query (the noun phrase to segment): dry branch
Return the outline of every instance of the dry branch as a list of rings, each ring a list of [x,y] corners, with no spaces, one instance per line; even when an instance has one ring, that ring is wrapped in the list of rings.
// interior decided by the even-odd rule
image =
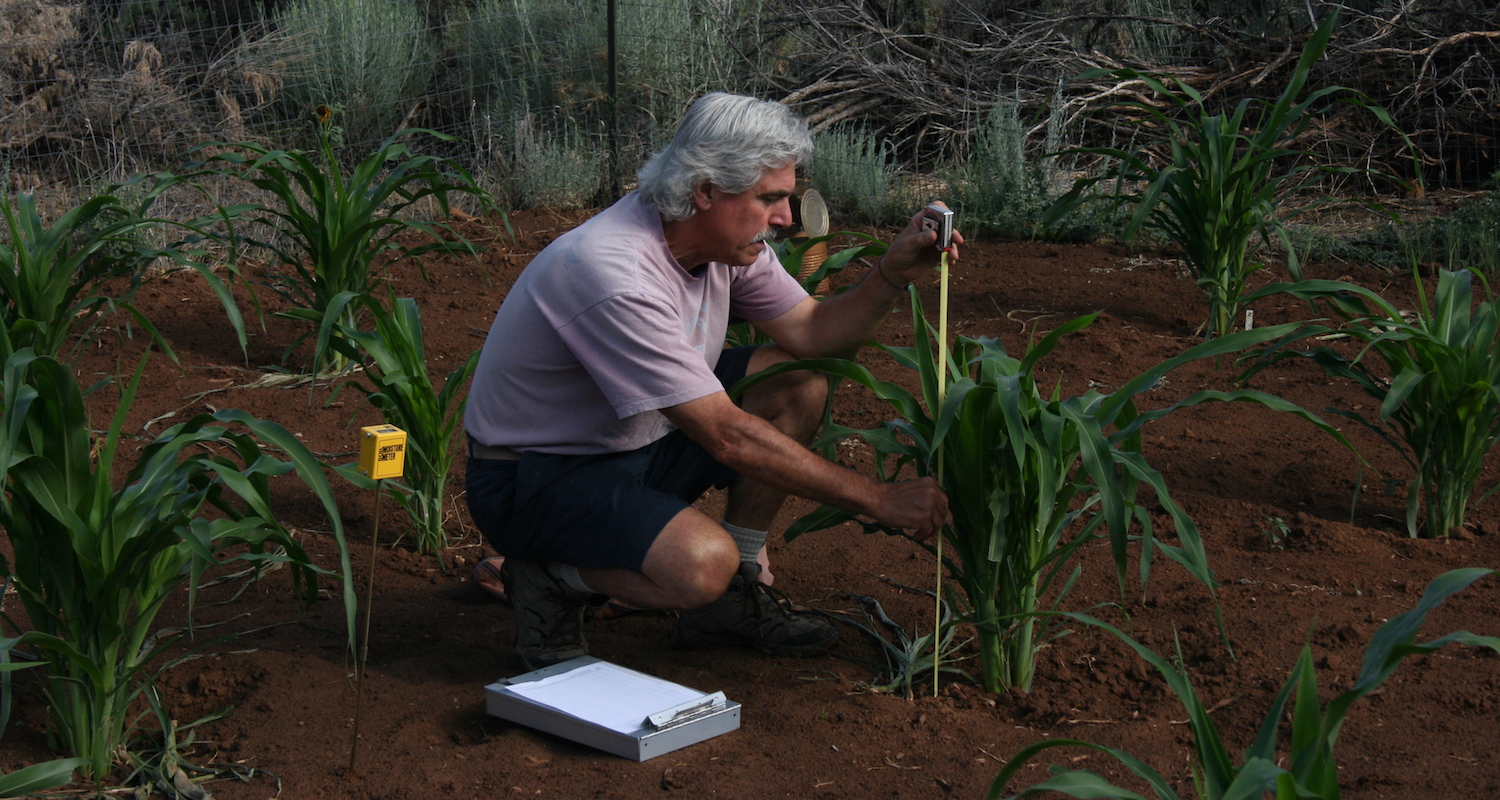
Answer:
[[[1275,38],[1235,29],[1224,19],[1195,23],[1156,17],[1079,14],[1046,18],[1017,12],[995,19],[959,3],[950,4],[941,23],[919,30],[915,21],[893,22],[873,3],[803,4],[769,23],[772,32],[795,44],[779,72],[760,76],[782,100],[821,128],[839,122],[863,125],[890,140],[907,160],[926,167],[966,152],[972,134],[999,95],[1019,103],[1033,146],[1040,149],[1049,111],[1060,112],[1075,143],[1115,144],[1127,119],[1103,107],[1123,98],[1164,106],[1140,82],[1072,81],[1087,69],[1129,67],[1175,78],[1202,92],[1208,103],[1228,107],[1246,97],[1275,100],[1313,26],[1304,12],[1298,21],[1302,28]],[[1399,129],[1410,133],[1427,180],[1441,182],[1482,179],[1464,161],[1494,166],[1500,115],[1500,8],[1464,14],[1432,8],[1412,0],[1385,0],[1386,11],[1367,11],[1327,2],[1313,2],[1308,9],[1320,18],[1342,7],[1342,24],[1308,88],[1340,84],[1362,92],[1389,109]],[[1334,163],[1378,167],[1398,175],[1411,175],[1411,154],[1400,137],[1367,115],[1330,115],[1310,144]],[[1141,31],[1169,31],[1172,47],[1147,47]]]

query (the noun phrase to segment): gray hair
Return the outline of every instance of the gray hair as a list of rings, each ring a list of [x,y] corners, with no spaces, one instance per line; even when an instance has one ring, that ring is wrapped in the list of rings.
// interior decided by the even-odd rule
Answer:
[[[813,147],[808,125],[793,112],[779,103],[714,91],[698,99],[689,108],[671,142],[648,160],[638,173],[638,192],[655,206],[665,221],[683,221],[697,212],[692,193],[706,182],[731,195],[750,190],[759,182],[766,171],[795,163],[803,166],[811,159]]]

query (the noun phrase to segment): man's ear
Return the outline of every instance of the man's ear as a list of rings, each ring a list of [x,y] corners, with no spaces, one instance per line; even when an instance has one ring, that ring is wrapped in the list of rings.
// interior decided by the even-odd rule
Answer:
[[[693,199],[697,210],[701,212],[709,210],[712,207],[715,190],[712,184],[705,182],[695,187],[693,194]]]

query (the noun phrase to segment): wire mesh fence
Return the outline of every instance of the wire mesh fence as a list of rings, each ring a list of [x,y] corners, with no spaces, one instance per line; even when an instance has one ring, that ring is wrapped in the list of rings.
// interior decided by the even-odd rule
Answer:
[[[998,2],[946,0],[794,4],[769,0],[599,0],[570,4],[536,0],[124,0],[77,5],[45,0],[0,0],[0,152],[11,190],[79,189],[170,166],[202,142],[252,140],[280,147],[310,147],[318,108],[331,109],[341,151],[357,159],[399,129],[427,126],[457,139],[423,144],[465,162],[507,206],[589,204],[616,194],[669,131],[690,99],[712,88],[746,92],[788,102],[823,133],[873,137],[878,166],[826,153],[824,167],[931,174],[966,163],[992,136],[997,105],[1017,120],[1021,152],[1031,158],[1062,142],[1120,141],[1120,120],[1096,115],[1103,99],[1140,87],[1069,83],[1090,66],[1127,65],[1158,70],[1191,83],[1217,102],[1273,94],[1315,18],[1335,8],[1326,2],[1145,0]],[[1413,151],[1429,185],[1479,185],[1496,168],[1500,12],[1476,0],[1447,0],[1418,7],[1404,0],[1364,0],[1342,4],[1345,24],[1315,80],[1359,88],[1388,107],[1411,143],[1374,123],[1330,113],[1316,147],[1334,163],[1373,164],[1414,183]]]

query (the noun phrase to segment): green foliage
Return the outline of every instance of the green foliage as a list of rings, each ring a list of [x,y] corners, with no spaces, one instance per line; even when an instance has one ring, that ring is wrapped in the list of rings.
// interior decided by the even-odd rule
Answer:
[[[308,322],[318,329],[326,325],[331,314],[338,325],[354,329],[359,304],[343,303],[335,314],[332,301],[341,293],[370,294],[385,267],[374,270],[376,257],[389,253],[399,260],[433,252],[476,254],[477,248],[446,224],[400,216],[420,201],[431,197],[446,218],[450,191],[485,197],[466,170],[447,158],[416,154],[401,140],[422,133],[443,141],[454,141],[454,137],[421,129],[407,130],[389,138],[345,175],[333,150],[328,119],[335,112],[325,107],[316,154],[271,149],[255,143],[206,143],[197,149],[228,148],[189,168],[242,179],[276,198],[275,205],[253,203],[226,207],[223,213],[265,233],[246,237],[248,243],[268,250],[292,273],[269,285],[294,306],[279,315]],[[313,356],[312,371],[341,370],[347,365],[320,340]],[[406,243],[410,234],[422,234],[429,241],[414,247]],[[288,354],[305,340],[305,335],[292,344]]]
[[[155,617],[172,591],[187,582],[191,610],[194,590],[205,569],[235,561],[291,563],[298,591],[309,604],[316,598],[315,569],[291,532],[273,519],[270,478],[295,470],[318,497],[331,522],[342,555],[346,617],[353,631],[354,599],[338,508],[316,458],[283,427],[231,410],[197,416],[164,432],[143,449],[119,488],[114,488],[114,461],[124,422],[146,361],[123,393],[112,427],[100,442],[92,439],[79,390],[68,367],[23,348],[5,361],[0,464],[8,466],[7,493],[0,505],[0,524],[8,534],[13,557],[0,565],[9,572],[33,627],[19,641],[46,654],[45,687],[55,745],[85,760],[85,775],[99,781],[122,755],[132,726],[131,703],[154,678],[153,664],[182,634],[151,632]]]
[[[817,296],[819,286],[825,281],[838,274],[856,259],[868,257],[877,259],[886,252],[887,246],[876,238],[867,234],[847,231],[816,237],[811,237],[796,243],[789,241],[773,241],[769,244],[775,251],[782,266],[799,281],[805,290],[811,295]],[[726,332],[726,346],[732,347],[769,344],[772,339],[747,322],[732,325]],[[826,244],[839,237],[851,237],[867,242],[859,247],[847,247],[828,257],[813,269],[806,269],[804,261],[809,251],[820,244]],[[826,429],[831,425],[833,400],[840,381],[830,375],[821,427]],[[821,446],[824,457],[832,459],[836,446],[836,442],[828,441]]]
[[[606,180],[607,154],[593,148],[592,143],[572,130],[559,134],[532,131],[529,125],[522,125],[528,129],[525,134],[518,134],[516,150],[518,157],[511,176],[510,189],[513,207],[567,209],[586,208],[593,204]]]
[[[453,443],[467,401],[461,392],[477,366],[479,353],[474,350],[463,364],[450,373],[440,391],[429,377],[419,309],[412,298],[398,298],[389,313],[373,298],[342,294],[340,301],[363,303],[371,310],[375,325],[373,331],[343,329],[330,343],[353,362],[368,357],[372,365],[363,373],[367,383],[353,383],[382,414],[385,421],[407,432],[403,481],[391,481],[392,495],[405,506],[414,524],[419,552],[435,553],[448,545],[444,527],[444,497],[455,454]],[[358,476],[357,465],[346,465],[340,472],[363,486],[371,482]]]
[[[1062,615],[1107,630],[1155,667],[1185,707],[1195,743],[1194,783],[1202,800],[1247,800],[1271,793],[1279,800],[1338,799],[1340,789],[1334,752],[1339,732],[1353,703],[1378,689],[1408,655],[1430,654],[1452,643],[1500,651],[1500,638],[1457,631],[1427,642],[1415,643],[1416,634],[1428,613],[1451,595],[1494,571],[1469,567],[1444,573],[1432,582],[1415,608],[1383,624],[1372,638],[1353,686],[1321,706],[1311,648],[1305,645],[1289,677],[1272,702],[1253,742],[1237,765],[1209,713],[1196,694],[1186,669],[1172,664],[1113,626],[1083,614]],[[1010,759],[991,785],[987,798],[999,798],[1013,778],[1039,753],[1056,747],[1082,747],[1112,756],[1150,787],[1159,800],[1176,800],[1179,796],[1158,771],[1123,750],[1071,739],[1058,739],[1034,743]],[[1053,766],[1054,777],[1022,790],[1016,798],[1052,791],[1079,798],[1141,798],[1137,794],[1113,785],[1094,772],[1069,770]],[[1277,752],[1277,743],[1290,700],[1290,744],[1285,756]],[[1184,662],[1179,648],[1176,662]]]
[[[1348,172],[1354,170],[1314,166],[1295,145],[1321,113],[1315,106],[1338,95],[1390,124],[1389,115],[1355,91],[1336,86],[1321,88],[1297,102],[1313,66],[1321,56],[1337,21],[1334,13],[1323,22],[1305,46],[1290,81],[1274,105],[1245,98],[1229,113],[1211,113],[1203,95],[1186,82],[1170,78],[1171,88],[1159,77],[1127,69],[1095,69],[1082,74],[1079,81],[1104,77],[1119,82],[1138,81],[1172,104],[1165,110],[1143,100],[1119,100],[1109,107],[1133,110],[1142,124],[1166,129],[1169,151],[1160,167],[1152,154],[1109,147],[1078,148],[1068,152],[1102,155],[1112,160],[1104,174],[1079,179],[1049,212],[1049,223],[1063,217],[1088,199],[1088,190],[1102,181],[1115,181],[1120,188],[1109,200],[1134,205],[1134,213],[1124,232],[1127,237],[1152,228],[1180,246],[1210,309],[1204,332],[1208,338],[1232,332],[1241,313],[1246,279],[1263,266],[1249,261],[1248,250],[1252,236],[1282,242],[1293,278],[1301,278],[1297,254],[1276,211],[1284,195],[1313,185],[1318,172]]]
[[[1037,653],[1046,640],[1045,623],[1039,631],[1035,612],[1061,604],[1079,574],[1073,558],[1088,542],[1108,538],[1121,591],[1125,591],[1129,541],[1139,538],[1141,583],[1146,584],[1156,551],[1182,565],[1207,588],[1215,585],[1196,525],[1168,494],[1164,479],[1142,457],[1140,431],[1145,424],[1184,407],[1212,401],[1250,402],[1303,417],[1342,441],[1340,434],[1300,407],[1258,391],[1202,391],[1159,410],[1139,414],[1133,401],[1170,371],[1190,361],[1234,352],[1290,334],[1293,324],[1253,330],[1202,343],[1136,377],[1109,396],[1093,390],[1074,398],[1044,393],[1036,383],[1034,368],[1067,335],[1090,325],[1096,314],[1074,319],[1035,343],[1020,360],[1009,356],[998,339],[958,337],[947,364],[939,364],[917,294],[911,290],[916,346],[880,348],[919,375],[920,397],[895,384],[881,381],[852,361],[816,359],[783,364],[747,379],[736,390],[791,369],[818,369],[862,384],[891,406],[901,417],[871,431],[832,426],[823,434],[826,442],[858,434],[874,448],[882,478],[911,465],[918,476],[937,477],[947,495],[953,524],[945,530],[944,566],[968,596],[970,620],[977,626],[984,685],[988,691],[1031,687]],[[1146,506],[1136,500],[1141,488],[1149,489],[1173,523],[1180,546],[1157,541]],[[825,506],[791,525],[787,538],[855,519],[853,513]],[[951,375],[951,387],[940,395],[939,369]]]
[[[618,17],[619,93],[626,124],[641,135],[647,150],[656,151],[670,139],[682,114],[693,99],[713,90],[733,91],[736,87],[732,75],[737,48],[725,32],[734,30],[736,22],[754,12],[756,3],[705,3],[700,0],[659,0],[635,5]]]
[[[872,665],[878,670],[877,677],[867,686],[871,690],[884,693],[894,693],[908,700],[913,698],[913,684],[924,674],[930,675],[934,668],[934,633],[913,636],[888,616],[876,598],[863,595],[847,595],[860,602],[862,622],[852,619],[852,614],[828,612],[824,613],[853,625],[878,643],[882,658],[881,665]],[[963,677],[967,675],[953,665],[963,658],[959,651],[968,641],[957,642],[955,619],[949,602],[941,601],[937,637],[941,672]],[[935,597],[935,592],[902,585],[902,589]]]
[[[1020,103],[998,96],[975,136],[972,157],[949,172],[945,196],[964,221],[966,229],[1004,237],[1030,237],[1040,219],[1046,203],[1046,178],[1039,165],[1028,160],[1025,150],[1025,134],[1020,117]]]
[[[19,770],[0,776],[0,797],[6,798],[28,796],[63,786],[73,781],[73,771],[88,764],[85,758],[56,759],[27,766]]]
[[[577,119],[599,114],[606,75],[598,55],[606,50],[604,7],[596,4],[569,6],[535,0],[479,0],[471,14],[456,25],[460,62],[469,93],[479,98],[483,113],[508,126],[529,114],[555,108],[561,117]],[[548,123],[561,121],[549,117]]]
[[[1500,189],[1492,188],[1480,196],[1460,203],[1449,213],[1438,216],[1381,222],[1368,231],[1323,233],[1302,227],[1288,229],[1301,261],[1324,261],[1337,260],[1361,262],[1393,272],[1404,271],[1435,263],[1454,269],[1475,268],[1492,282],[1500,273]],[[1500,173],[1493,181],[1500,186]]]
[[[1258,354],[1259,358],[1246,373],[1246,379],[1273,361],[1289,358],[1311,358],[1333,376],[1351,380],[1380,405],[1373,419],[1354,411],[1334,411],[1375,431],[1401,454],[1416,475],[1407,492],[1406,525],[1410,536],[1442,537],[1463,523],[1486,457],[1500,435],[1500,305],[1491,297],[1475,304],[1472,289],[1473,271],[1440,271],[1431,304],[1418,275],[1418,308],[1406,314],[1369,289],[1338,281],[1308,281],[1267,286],[1248,299],[1282,292],[1316,303],[1344,322],[1336,328],[1316,324]],[[1286,349],[1295,339],[1334,334],[1361,345],[1353,357],[1326,344],[1305,351]],[[1419,525],[1419,507],[1426,506],[1425,520]]]
[[[876,224],[894,221],[899,212],[894,196],[896,188],[896,171],[894,147],[867,130],[832,126],[815,136],[815,157],[809,170],[808,183],[825,195],[830,205],[853,210],[866,220]]]
[[[886,245],[871,235],[849,231],[845,231],[799,240],[774,240],[767,242],[776,254],[780,263],[787,272],[798,279],[805,291],[816,297],[820,285],[841,272],[853,261],[860,258],[878,258],[885,253]],[[847,247],[829,256],[815,268],[805,272],[804,262],[810,250],[819,245],[826,245],[841,237],[852,237],[866,243],[857,247]],[[731,347],[766,344],[771,342],[770,338],[746,322],[732,325],[726,333],[726,344]]]
[[[402,0],[293,0],[277,15],[279,55],[291,66],[282,94],[287,120],[300,120],[317,105],[345,108],[344,128],[349,143],[377,142],[396,133],[415,104],[419,103],[428,88],[436,65],[435,52],[426,32],[427,24],[420,4]]]
[[[569,204],[590,202],[601,181],[602,152],[589,144],[585,133],[599,130],[605,117],[604,90],[607,78],[602,54],[606,51],[604,7],[593,3],[570,7],[527,0],[479,0],[472,13],[455,25],[460,68],[469,96],[476,97],[475,126],[484,132],[484,166],[515,208],[553,204],[560,192]]]
[[[1478,269],[1485,277],[1492,281],[1500,276],[1500,171],[1491,180],[1492,188],[1480,198],[1460,205],[1452,214],[1440,220],[1440,238],[1442,249],[1440,253],[1448,267],[1455,270],[1467,267]]]
[[[710,90],[734,90],[735,49],[726,33],[753,16],[755,3],[707,4],[693,0],[667,0],[621,8],[617,22],[617,100],[612,109],[608,94],[606,8],[601,4],[560,5],[529,0],[481,0],[455,27],[461,74],[469,96],[477,98],[474,119],[494,137],[487,152],[503,183],[518,182],[511,190],[526,205],[550,205],[552,201],[524,199],[543,188],[550,175],[529,159],[538,152],[527,140],[542,145],[540,156],[563,159],[569,176],[578,177],[601,170],[604,135],[611,130],[620,149],[619,174],[628,175],[671,136],[682,113],[693,99]],[[569,152],[549,151],[564,146]]]
[[[160,227],[175,223],[146,216],[154,200],[178,179],[159,176],[141,177],[127,184],[118,185],[70,209],[49,226],[43,220],[31,195],[0,196],[0,211],[5,223],[4,239],[0,241],[0,322],[13,349],[28,347],[38,354],[71,360],[104,315],[115,310],[124,310],[171,355],[171,350],[150,323],[128,301],[151,276],[148,270],[161,257],[201,275],[222,303],[243,350],[247,341],[240,313],[225,283],[204,263],[205,251],[185,243],[158,248],[145,242]],[[134,205],[121,198],[120,191],[147,181],[150,187]],[[190,223],[184,227],[195,242],[203,240],[197,225]],[[106,283],[115,279],[125,280],[110,287],[114,294],[106,294]],[[63,354],[71,340],[73,349]]]

